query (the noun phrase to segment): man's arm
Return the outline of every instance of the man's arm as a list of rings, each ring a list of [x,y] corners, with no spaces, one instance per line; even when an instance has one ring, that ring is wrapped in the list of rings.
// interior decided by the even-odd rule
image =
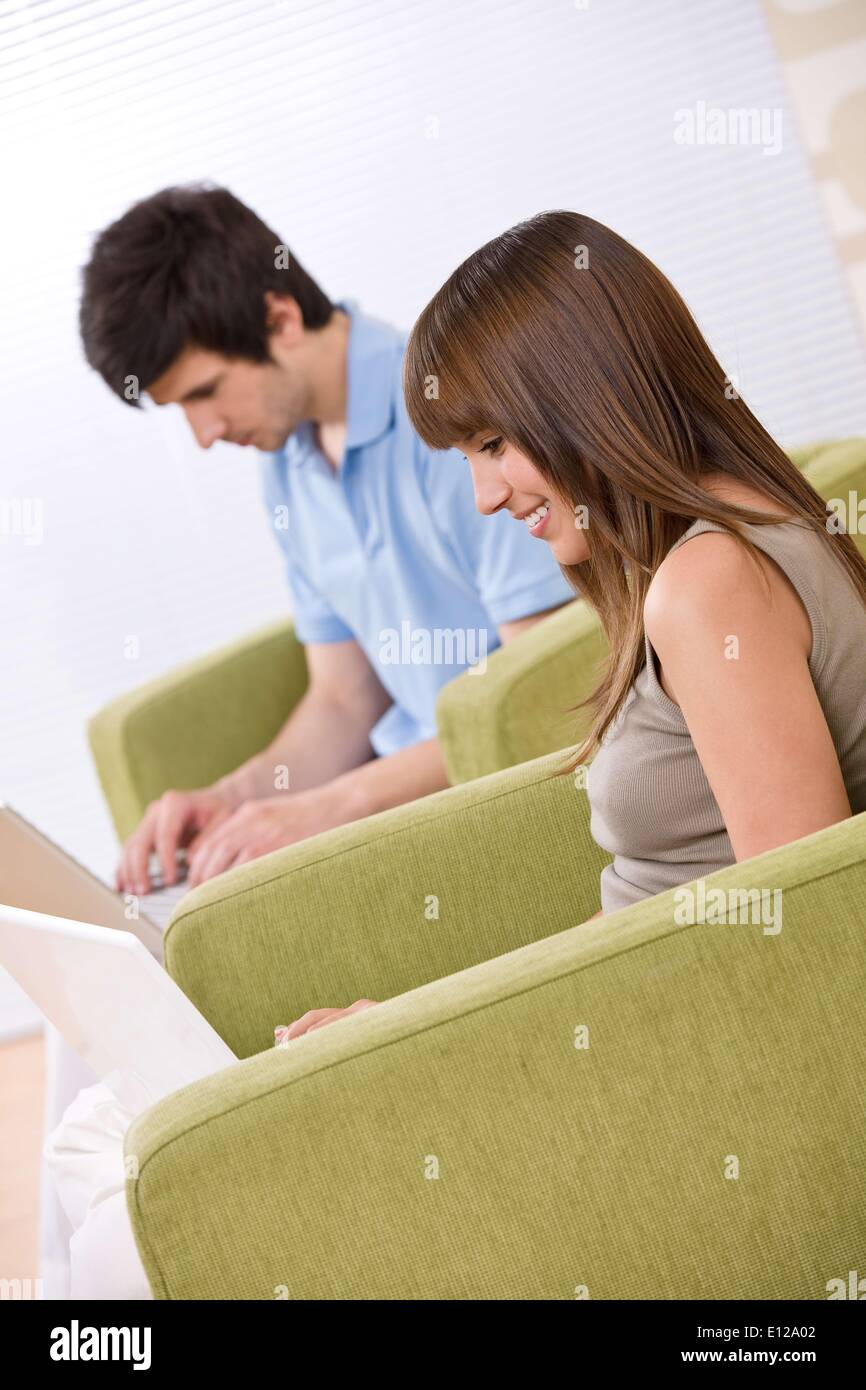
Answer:
[[[279,786],[281,769],[287,769],[288,789],[299,793],[327,782],[373,757],[368,735],[391,701],[357,643],[350,640],[307,644],[309,687],[270,746],[212,785],[197,790],[170,790],[151,803],[138,827],[123,845],[116,875],[117,890],[144,893],[150,890],[149,860],[152,852],[157,853],[165,883],[174,883],[177,877],[176,854],[184,846],[190,861],[198,849],[248,801],[274,797]]]
[[[165,882],[175,882],[177,849],[186,846],[191,887],[226,869],[315,834],[444,789],[449,783],[438,738],[431,738],[382,758],[374,758],[368,735],[392,702],[357,641],[307,644],[306,653],[310,679],[308,689],[270,746],[209,787],[195,791],[170,791],[149,806],[140,825],[123,847],[117,874],[117,889],[146,893],[150,886],[148,864],[151,851],[157,852]],[[554,609],[548,609],[519,620],[500,624],[498,631],[504,646]]]
[[[308,711],[299,706],[270,748],[224,780],[232,796],[243,795],[243,802],[228,820],[209,827],[191,846],[189,882],[192,887],[223,871],[310,836],[447,788],[447,773],[438,737],[429,738],[385,757],[372,758],[368,734],[388,705],[388,697],[356,643],[346,642],[310,649],[312,681]],[[510,642],[553,609],[499,626],[502,644]],[[274,770],[281,766],[289,768],[288,793],[274,795]],[[329,736],[327,730],[333,730],[334,748],[322,750],[321,741]],[[354,702],[346,706],[346,691],[351,692]],[[313,703],[316,690],[320,704]]]
[[[356,640],[310,644],[305,649],[309,678],[308,689],[269,746],[215,784],[236,806],[245,801],[273,796],[281,787],[280,768],[288,769],[288,791],[300,791],[318,786],[366,762],[374,755],[368,735],[392,702]]]
[[[298,791],[340,778],[340,793],[356,811],[350,820],[392,807],[448,786],[444,763],[435,737],[373,762],[368,733],[392,702],[359,646],[353,641],[307,647],[310,689],[269,747],[215,785],[226,789],[235,803],[274,795],[277,768],[291,768],[289,790]],[[555,610],[550,609],[499,626],[498,633],[504,646]]]

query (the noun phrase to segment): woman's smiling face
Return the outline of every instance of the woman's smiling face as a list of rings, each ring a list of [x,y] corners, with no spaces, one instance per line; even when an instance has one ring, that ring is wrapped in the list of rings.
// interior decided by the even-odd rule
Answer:
[[[530,534],[548,543],[557,561],[563,565],[576,565],[586,560],[589,554],[585,527],[581,522],[577,510],[560,497],[551,495],[551,486],[529,460],[500,436],[483,431],[460,447],[470,465],[473,478],[477,511],[489,516],[504,508],[530,530]]]

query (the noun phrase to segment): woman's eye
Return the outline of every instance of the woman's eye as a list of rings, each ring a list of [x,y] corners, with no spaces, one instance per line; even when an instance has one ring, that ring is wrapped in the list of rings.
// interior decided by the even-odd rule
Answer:
[[[490,452],[491,456],[497,457],[500,451],[500,447],[503,443],[501,436],[485,443],[481,448],[479,452]]]

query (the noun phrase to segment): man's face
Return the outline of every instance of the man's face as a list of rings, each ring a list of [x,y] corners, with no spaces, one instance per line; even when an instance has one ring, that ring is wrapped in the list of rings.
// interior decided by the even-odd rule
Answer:
[[[268,453],[278,450],[306,416],[307,393],[296,372],[290,373],[276,363],[261,364],[241,359],[229,359],[217,353],[195,347],[186,347],[168,370],[150,386],[148,393],[157,405],[176,403],[182,406],[199,445],[206,449],[219,440],[241,445],[251,445]]]
[[[207,448],[219,440],[272,452],[279,450],[302,421],[311,418],[313,368],[310,353],[309,335],[305,333],[300,308],[292,298],[265,294],[271,362],[260,363],[231,357],[188,344],[166,371],[149,388],[148,393],[157,405],[181,404],[200,447]]]

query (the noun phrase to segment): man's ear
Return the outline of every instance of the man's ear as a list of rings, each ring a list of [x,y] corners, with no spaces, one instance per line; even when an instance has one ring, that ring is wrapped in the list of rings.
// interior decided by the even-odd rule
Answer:
[[[278,294],[270,290],[265,292],[266,316],[266,327],[268,334],[283,342],[287,346],[296,346],[302,338],[304,329],[302,312],[296,300],[291,296]]]

